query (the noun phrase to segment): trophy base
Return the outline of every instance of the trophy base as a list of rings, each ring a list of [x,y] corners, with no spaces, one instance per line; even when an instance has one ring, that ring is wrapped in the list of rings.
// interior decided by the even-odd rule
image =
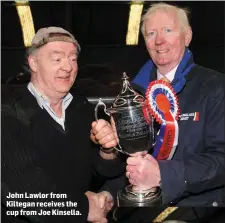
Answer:
[[[160,206],[162,202],[161,199],[161,191],[160,187],[157,187],[145,190],[134,190],[132,189],[133,185],[129,185],[122,190],[118,192],[117,197],[117,201],[118,207],[151,207]]]

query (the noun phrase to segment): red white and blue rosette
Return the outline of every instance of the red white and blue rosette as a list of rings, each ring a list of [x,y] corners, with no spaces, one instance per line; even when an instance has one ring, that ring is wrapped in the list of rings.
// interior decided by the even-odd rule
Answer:
[[[179,130],[177,120],[178,120],[180,111],[179,110],[178,100],[175,92],[171,85],[165,81],[161,80],[151,81],[148,87],[146,93],[146,97],[147,107],[149,112],[156,121],[161,125],[159,133],[156,139],[156,142],[154,147],[154,151],[152,155],[157,159],[170,159],[172,158],[178,143],[178,138]]]

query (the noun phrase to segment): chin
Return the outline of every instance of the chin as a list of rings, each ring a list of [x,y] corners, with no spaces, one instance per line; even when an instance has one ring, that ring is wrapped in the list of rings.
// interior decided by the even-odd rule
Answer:
[[[169,66],[171,64],[167,61],[162,61],[155,63],[159,66]]]
[[[65,95],[70,91],[70,87],[64,88],[66,87],[62,88],[58,88],[57,91],[58,92],[61,94],[65,94]]]
[[[58,88],[59,92],[64,92],[69,91],[72,86],[72,84],[70,83],[59,83],[61,84],[57,85],[57,90]]]

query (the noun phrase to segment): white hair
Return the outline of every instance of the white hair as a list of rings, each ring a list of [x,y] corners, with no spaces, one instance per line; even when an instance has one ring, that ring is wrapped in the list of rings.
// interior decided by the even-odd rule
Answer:
[[[176,6],[171,5],[166,3],[154,3],[156,4],[152,4],[148,9],[146,13],[142,16],[142,20],[141,31],[144,37],[145,35],[145,24],[148,19],[157,11],[161,11],[168,12],[175,11],[179,22],[183,30],[187,30],[185,29],[190,26],[189,20],[188,18],[189,10],[185,8],[180,8]]]

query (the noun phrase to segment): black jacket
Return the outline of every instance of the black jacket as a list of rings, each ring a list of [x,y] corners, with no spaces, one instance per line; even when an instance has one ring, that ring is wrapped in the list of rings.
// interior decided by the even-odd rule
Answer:
[[[52,118],[45,110],[40,108],[36,100],[31,94],[26,86],[11,89],[5,96],[3,91],[2,106],[2,154],[1,158],[2,162],[2,208],[3,222],[52,222],[85,222],[87,218],[89,206],[87,197],[83,194],[90,189],[91,179],[93,173],[107,177],[115,176],[124,171],[124,165],[119,158],[111,161],[105,160],[100,157],[97,149],[93,147],[89,138],[93,113],[86,99],[80,95],[73,95],[74,97],[66,112],[65,130],[57,123]],[[63,202],[64,208],[55,207],[47,208],[36,207],[30,208],[38,213],[40,209],[49,210],[55,209],[66,210],[74,209],[82,214],[80,215],[53,215],[49,216],[33,214],[30,216],[17,216],[17,218],[7,215],[8,211],[22,209],[10,207],[8,200],[13,200],[23,202],[31,201],[38,202]],[[5,197],[10,193],[26,194],[38,194],[38,192],[48,194],[66,194],[66,198],[58,198],[52,199],[50,195],[46,198],[33,200],[28,198],[14,199],[9,199]],[[76,208],[66,207],[66,201],[78,202]]]

